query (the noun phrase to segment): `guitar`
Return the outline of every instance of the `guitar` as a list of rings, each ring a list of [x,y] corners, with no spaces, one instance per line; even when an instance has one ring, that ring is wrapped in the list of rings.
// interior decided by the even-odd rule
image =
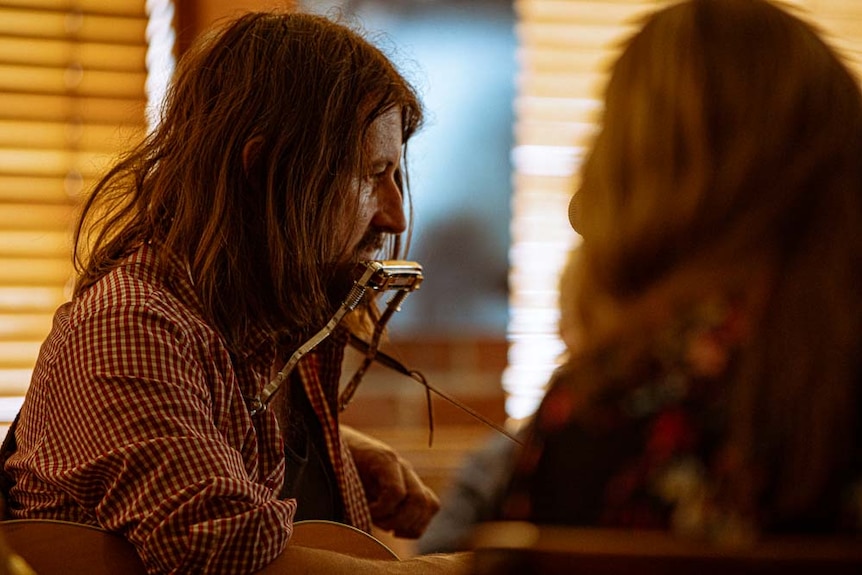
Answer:
[[[12,550],[23,558],[38,575],[145,575],[146,571],[133,546],[119,535],[92,526],[53,520],[16,520],[0,521],[0,534]],[[397,555],[384,544],[368,534],[351,526],[332,522],[315,520],[296,522],[290,544],[328,550],[355,556],[376,559],[398,560]]]

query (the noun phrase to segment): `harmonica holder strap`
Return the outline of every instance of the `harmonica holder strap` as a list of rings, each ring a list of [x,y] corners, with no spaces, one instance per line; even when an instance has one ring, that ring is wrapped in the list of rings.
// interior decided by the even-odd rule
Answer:
[[[373,359],[382,365],[418,382],[425,388],[428,405],[429,427],[429,448],[432,444],[434,430],[433,411],[430,399],[432,393],[459,409],[471,417],[503,435],[516,444],[523,445],[522,441],[503,427],[494,422],[449,394],[429,383],[423,374],[417,370],[411,370],[398,360],[390,355],[382,351],[377,351]],[[363,353],[367,353],[371,344],[350,333],[349,345]]]
[[[352,399],[365,373],[377,355],[381,337],[386,325],[394,312],[400,310],[400,306],[409,293],[408,291],[400,290],[394,294],[388,303],[384,312],[375,324],[375,328],[373,332],[371,341],[365,351],[362,362],[340,395],[338,404],[340,411],[344,411]]]

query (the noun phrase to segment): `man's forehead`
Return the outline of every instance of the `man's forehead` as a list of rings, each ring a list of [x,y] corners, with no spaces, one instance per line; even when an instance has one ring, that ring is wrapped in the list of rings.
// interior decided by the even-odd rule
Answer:
[[[401,148],[403,143],[402,138],[402,123],[400,107],[395,107],[376,118],[369,128],[366,139],[366,145],[375,160],[379,158],[400,157]]]

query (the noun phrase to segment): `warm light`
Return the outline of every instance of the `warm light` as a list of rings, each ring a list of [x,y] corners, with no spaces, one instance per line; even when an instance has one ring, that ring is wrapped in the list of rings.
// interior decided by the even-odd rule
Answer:
[[[23,396],[18,396],[16,397],[0,397],[0,421],[9,422],[13,421],[16,415],[19,411],[23,402]],[[9,427],[3,426],[0,430],[0,436],[4,436]]]
[[[173,3],[169,0],[146,0],[146,8],[149,19],[146,32],[148,47],[146,59],[148,74],[146,84],[146,90],[148,98],[147,109],[147,121],[150,128],[154,127],[158,122],[160,108],[168,88],[169,82],[175,67],[174,48],[176,37],[173,29],[174,11]]]
[[[146,105],[160,103],[173,68],[172,4],[167,0],[20,0],[0,6],[0,132],[0,423],[11,421],[21,405],[41,343],[50,329],[54,311],[68,298],[72,274],[71,255],[71,230],[80,197],[116,157],[117,152],[146,135]]]
[[[516,103],[516,144],[512,152],[514,190],[510,276],[509,364],[503,376],[503,387],[507,394],[506,413],[514,419],[522,419],[532,414],[542,397],[552,372],[559,364],[565,348],[558,335],[558,285],[561,270],[569,252],[580,240],[568,223],[568,203],[577,186],[576,178],[589,140],[594,135],[601,104],[599,94],[613,45],[627,28],[626,21],[643,10],[645,2],[555,2],[525,0],[517,2],[520,70]]]
[[[573,175],[580,151],[579,148],[560,146],[521,145],[515,147],[512,152],[512,162],[516,171],[521,174],[547,176],[569,177]]]

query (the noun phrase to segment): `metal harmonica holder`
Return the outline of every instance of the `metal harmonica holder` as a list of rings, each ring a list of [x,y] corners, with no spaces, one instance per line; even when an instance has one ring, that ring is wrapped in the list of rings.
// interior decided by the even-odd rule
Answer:
[[[372,260],[363,262],[357,265],[357,277],[350,291],[341,305],[324,327],[299,347],[272,380],[265,386],[257,397],[248,400],[248,408],[252,416],[266,410],[269,403],[301,359],[331,334],[346,315],[357,307],[370,290],[374,292],[395,291],[384,311],[376,322],[372,340],[368,347],[364,361],[345,388],[339,398],[340,409],[344,409],[349,402],[364,373],[376,354],[380,338],[389,319],[400,306],[409,293],[418,289],[424,279],[421,265],[415,262],[402,260]]]

